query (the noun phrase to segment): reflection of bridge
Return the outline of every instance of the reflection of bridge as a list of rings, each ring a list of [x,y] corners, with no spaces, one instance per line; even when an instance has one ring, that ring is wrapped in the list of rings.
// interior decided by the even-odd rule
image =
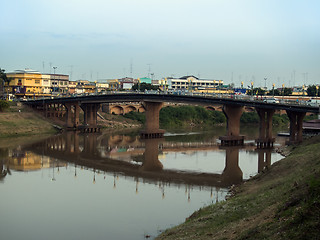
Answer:
[[[43,111],[47,117],[60,117],[65,114],[66,118],[66,127],[70,129],[76,129],[81,128],[79,117],[80,109],[83,109],[84,117],[82,128],[87,131],[93,132],[98,131],[97,122],[97,112],[102,103],[127,102],[143,102],[146,116],[146,121],[145,130],[141,133],[144,138],[154,138],[163,136],[164,131],[159,129],[159,112],[162,107],[164,102],[170,102],[192,104],[215,105],[223,105],[223,111],[227,118],[227,131],[226,136],[219,137],[223,145],[243,145],[244,136],[240,136],[240,118],[242,114],[244,106],[252,107],[256,109],[260,118],[260,132],[259,137],[256,141],[258,146],[263,147],[273,145],[274,139],[272,136],[272,116],[276,110],[285,110],[290,120],[290,142],[297,142],[302,141],[302,123],[306,112],[319,113],[318,107],[313,107],[290,104],[282,104],[266,103],[259,101],[254,101],[201,96],[173,95],[148,94],[118,93],[119,94],[100,95],[76,97],[36,100],[25,102],[29,105],[36,109]]]
[[[43,155],[90,168],[107,172],[117,173],[121,173],[127,176],[137,177],[141,177],[148,181],[155,182],[159,181],[180,184],[186,184],[204,186],[227,187],[242,181],[242,173],[238,163],[239,149],[244,147],[228,146],[221,147],[226,151],[226,164],[222,174],[201,173],[191,172],[184,172],[173,170],[163,170],[163,164],[158,160],[159,150],[159,142],[163,139],[146,139],[140,144],[144,144],[145,148],[142,163],[135,163],[111,159],[107,157],[106,151],[110,150],[107,139],[100,135],[92,134],[78,134],[75,132],[67,132],[66,134],[52,137],[44,141],[33,144],[24,149],[33,151],[40,155]],[[271,153],[272,149],[259,149],[259,171],[265,167],[271,165]],[[267,152],[266,160],[264,160],[264,153]],[[114,137],[109,139],[116,139]]]

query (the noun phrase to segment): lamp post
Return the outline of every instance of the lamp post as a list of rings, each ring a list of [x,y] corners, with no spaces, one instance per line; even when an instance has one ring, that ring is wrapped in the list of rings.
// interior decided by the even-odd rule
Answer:
[[[274,90],[275,84],[273,83],[272,85],[273,89],[272,87],[273,94],[273,98],[274,96]]]
[[[254,95],[253,92],[253,84],[255,83],[251,82],[251,86],[252,96]]]
[[[56,81],[55,70],[58,68],[54,66],[53,68],[54,70],[54,85],[57,85],[56,84]],[[55,86],[54,87],[53,90],[53,94],[55,91]]]

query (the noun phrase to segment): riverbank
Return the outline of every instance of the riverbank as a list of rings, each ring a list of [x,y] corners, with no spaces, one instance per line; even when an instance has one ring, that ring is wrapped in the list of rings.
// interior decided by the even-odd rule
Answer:
[[[222,202],[202,208],[186,219],[185,223],[164,232],[156,239],[274,239],[319,239],[320,231],[320,135],[304,141],[301,145],[289,147],[290,153],[287,157],[272,165],[268,170],[254,177],[240,185],[232,188],[230,198],[226,201]]]
[[[47,119],[30,109],[24,106],[11,105],[9,109],[5,112],[0,112],[0,139],[3,144],[7,140],[2,140],[4,139],[22,137],[29,137],[34,135],[55,134],[58,130],[53,126],[63,127],[64,122],[59,120],[55,122],[50,119]],[[119,116],[105,113],[101,113],[98,119],[98,123],[101,128],[109,130],[113,130],[130,129],[141,127],[141,125],[136,121]]]

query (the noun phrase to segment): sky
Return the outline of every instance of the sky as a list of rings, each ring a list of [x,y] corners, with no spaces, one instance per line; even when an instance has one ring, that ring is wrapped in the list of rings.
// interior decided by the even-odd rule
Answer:
[[[233,83],[238,87],[243,80],[245,87],[253,82],[254,86],[266,86],[271,89],[273,83],[277,87],[320,83],[320,0],[89,0],[57,0],[53,1],[33,0],[2,0],[0,19],[0,67],[8,72],[20,69],[30,68],[45,73],[53,73],[53,66],[57,67],[56,73],[69,74],[71,80],[87,79],[93,81],[126,77],[145,77],[153,75],[155,79],[192,75],[205,79],[222,79],[226,84]]]

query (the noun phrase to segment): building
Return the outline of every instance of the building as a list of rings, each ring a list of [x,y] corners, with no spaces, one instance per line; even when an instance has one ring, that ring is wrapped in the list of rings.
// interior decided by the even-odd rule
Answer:
[[[6,86],[6,92],[10,95],[8,96],[13,95],[19,98],[22,97],[32,97],[36,96],[43,95],[42,81],[43,81],[41,73],[37,71],[29,69],[24,69],[26,70],[17,70],[13,72],[7,73],[7,77],[9,78],[10,82]]]
[[[211,90],[216,90],[222,88],[223,84],[223,80],[218,80],[200,79],[194,76],[184,76],[180,78],[176,78],[168,77],[164,82],[164,84],[168,86],[168,90],[181,91],[186,91]]]
[[[23,70],[16,70],[12,72],[7,73],[7,76],[10,81],[5,87],[5,91],[9,94],[9,97],[15,96],[17,98],[28,98],[32,97],[34,98],[55,95],[59,95],[63,93],[66,94],[68,90],[69,75],[59,74],[41,74],[40,72],[30,69],[25,69]]]
[[[50,74],[50,76],[52,92],[53,95],[65,95],[68,93],[69,75],[57,74]]]

